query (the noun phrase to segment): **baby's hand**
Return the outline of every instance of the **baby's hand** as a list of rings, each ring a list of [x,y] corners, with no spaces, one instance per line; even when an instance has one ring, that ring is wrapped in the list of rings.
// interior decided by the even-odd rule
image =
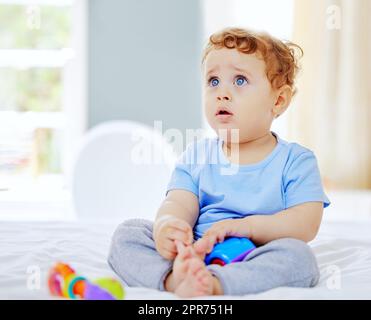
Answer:
[[[225,237],[230,237],[234,236],[239,237],[251,237],[251,226],[246,217],[241,219],[229,219],[220,221],[215,223],[204,233],[203,237],[198,240],[194,243],[194,248],[198,254],[203,253],[204,255],[211,252],[215,244],[218,242],[220,243],[224,241]]]
[[[156,249],[165,259],[172,260],[175,258],[178,252],[175,240],[179,241],[185,245],[191,245],[193,241],[193,232],[191,226],[185,221],[175,217],[169,217],[169,218],[158,223],[154,228],[153,235],[156,247]]]

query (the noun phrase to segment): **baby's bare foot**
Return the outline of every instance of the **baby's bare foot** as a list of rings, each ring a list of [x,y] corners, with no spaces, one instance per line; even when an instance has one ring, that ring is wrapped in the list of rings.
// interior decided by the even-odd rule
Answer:
[[[179,252],[174,260],[172,274],[173,272],[173,283],[175,288],[185,279],[189,266],[190,259],[194,257],[194,252],[191,246],[184,246],[181,242],[177,243],[178,252]]]
[[[206,267],[203,261],[198,258],[191,258],[189,261],[189,266],[188,270],[184,279],[175,289],[174,293],[181,297],[192,297],[201,296],[212,295],[213,291],[213,277]]]

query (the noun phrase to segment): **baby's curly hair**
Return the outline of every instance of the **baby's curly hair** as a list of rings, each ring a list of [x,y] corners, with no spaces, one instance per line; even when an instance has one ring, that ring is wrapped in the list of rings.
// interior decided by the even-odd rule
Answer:
[[[236,49],[240,52],[248,54],[252,54],[257,53],[264,60],[266,67],[266,75],[271,84],[274,89],[280,88],[281,86],[286,84],[290,86],[292,90],[292,95],[296,94],[297,90],[295,86],[295,78],[300,67],[298,61],[303,55],[303,51],[301,47],[296,44],[289,41],[282,41],[277,39],[265,32],[255,32],[250,30],[239,28],[233,28],[229,27],[221,30],[211,35],[203,53],[202,64],[203,64],[207,56],[212,50],[224,48],[232,49]]]

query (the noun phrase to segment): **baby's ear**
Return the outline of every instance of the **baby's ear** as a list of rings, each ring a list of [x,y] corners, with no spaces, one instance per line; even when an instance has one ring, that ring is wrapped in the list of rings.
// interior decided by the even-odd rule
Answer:
[[[284,85],[275,91],[277,92],[276,96],[276,99],[274,107],[272,111],[275,117],[276,118],[284,112],[288,107],[291,101],[292,95],[293,95],[292,88],[288,85]]]

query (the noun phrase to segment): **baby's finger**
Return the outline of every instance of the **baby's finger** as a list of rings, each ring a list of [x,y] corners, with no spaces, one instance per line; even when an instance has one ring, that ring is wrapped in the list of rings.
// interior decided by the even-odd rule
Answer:
[[[177,252],[180,253],[184,252],[185,247],[182,241],[180,241],[176,239],[174,241]]]
[[[217,234],[216,238],[219,243],[223,242],[225,238],[226,233],[225,230],[219,230],[217,233]]]
[[[184,244],[177,240],[175,240],[176,245],[178,249],[178,253],[177,257],[182,260],[184,260],[191,257],[195,255],[194,251],[192,246],[185,246]]]
[[[197,255],[205,255],[207,252],[209,248],[209,246],[208,239],[203,237],[203,238],[198,239],[194,244],[193,247]]]
[[[178,240],[185,244],[191,244],[191,242],[190,235],[187,233],[183,231],[181,231],[177,229],[173,229],[169,231],[169,238],[173,240]]]
[[[217,236],[214,232],[212,233],[211,233],[206,237],[208,248],[207,252],[210,253],[213,249],[214,246],[217,241]]]
[[[180,219],[176,219],[169,221],[169,225],[184,232],[188,232],[191,231],[191,227],[190,226],[187,222]]]
[[[173,240],[169,239],[165,239],[163,243],[163,248],[171,252],[176,253],[177,253],[177,249],[175,244]]]
[[[212,227],[206,231],[203,236],[203,237],[207,237],[208,238],[214,235],[215,236],[218,230],[214,227]]]
[[[165,259],[172,260],[176,257],[176,253],[173,252],[165,249],[163,249],[163,253],[162,255]]]
[[[224,235],[219,235],[217,239],[217,242],[220,243],[224,242]]]

